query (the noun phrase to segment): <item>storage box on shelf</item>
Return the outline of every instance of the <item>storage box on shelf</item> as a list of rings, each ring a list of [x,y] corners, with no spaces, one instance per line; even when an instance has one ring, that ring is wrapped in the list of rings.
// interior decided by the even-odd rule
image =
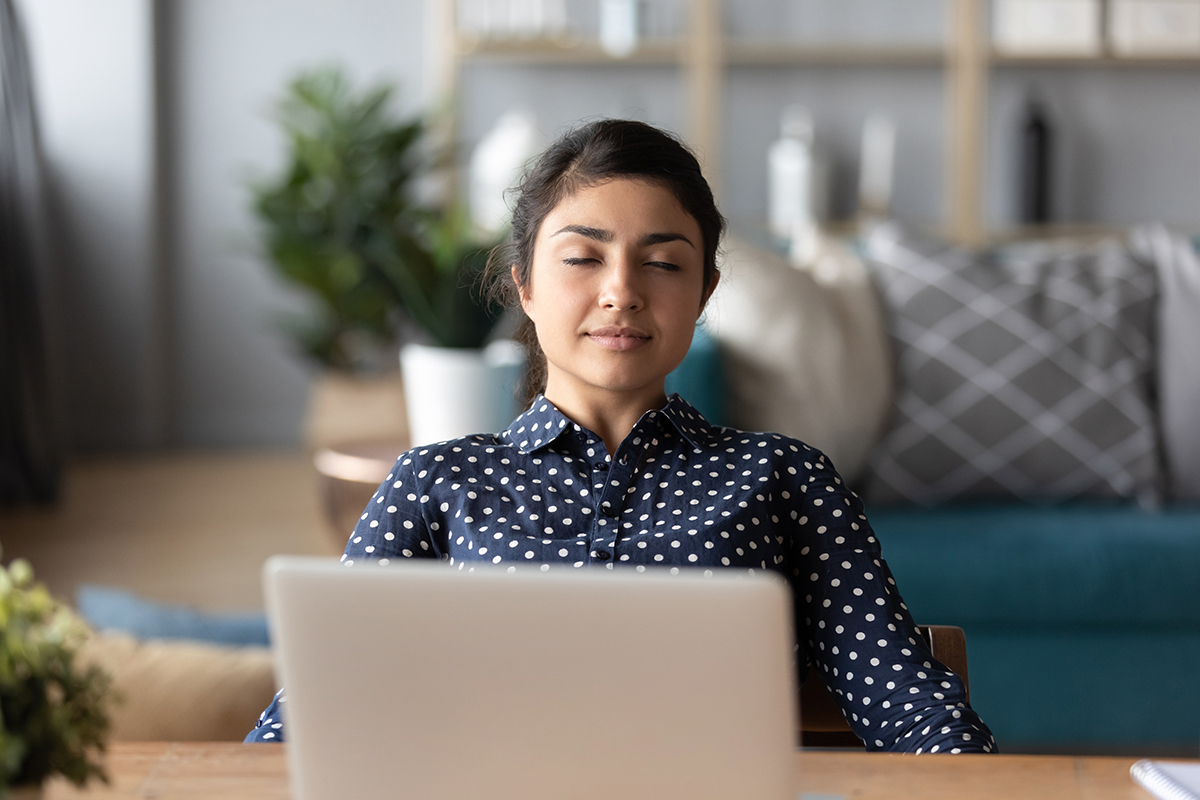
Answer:
[[[1113,52],[1121,56],[1181,56],[1200,57],[1200,0],[1110,0],[1108,26],[1110,41]]]
[[[1099,0],[995,0],[993,4],[994,17],[993,36],[997,51],[1009,54],[1064,55],[1085,56],[1099,55],[1102,49],[1101,22],[1101,8]]]

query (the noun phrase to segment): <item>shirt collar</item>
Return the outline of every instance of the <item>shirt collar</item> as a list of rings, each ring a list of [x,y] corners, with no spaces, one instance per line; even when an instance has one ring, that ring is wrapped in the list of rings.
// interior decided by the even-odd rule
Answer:
[[[507,437],[522,453],[529,454],[550,444],[566,431],[575,427],[574,423],[542,395],[538,395],[529,408],[514,420],[505,433]],[[677,394],[672,394],[663,408],[646,412],[635,426],[635,430],[648,422],[664,419],[672,425],[685,440],[695,448],[701,448],[711,443],[716,431],[699,411]]]
[[[549,444],[559,437],[568,428],[575,424],[570,420],[549,401],[543,395],[539,394],[528,409],[514,420],[504,434],[522,453],[529,454]]]
[[[678,394],[672,394],[666,405],[659,413],[671,423],[685,440],[695,448],[702,448],[711,444],[716,437],[718,429],[711,425],[702,414]]]

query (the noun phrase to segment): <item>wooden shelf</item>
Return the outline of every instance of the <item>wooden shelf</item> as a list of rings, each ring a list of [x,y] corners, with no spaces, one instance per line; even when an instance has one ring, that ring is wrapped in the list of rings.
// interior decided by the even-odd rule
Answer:
[[[1200,66],[1200,56],[1120,56],[1111,54],[1095,55],[1018,55],[993,52],[990,56],[990,63],[996,67],[1019,66],[1046,67],[1155,67],[1163,68],[1182,67],[1194,68]]]
[[[726,44],[725,59],[727,64],[737,66],[777,65],[788,66],[939,66],[945,63],[946,53],[944,48],[937,46],[878,46],[858,44],[836,45],[810,45],[781,42],[732,40]]]
[[[978,246],[998,245],[1016,241],[1030,241],[1068,239],[1092,243],[1108,238],[1125,236],[1135,224],[1065,223],[1048,223],[997,227],[985,227],[982,231]],[[770,231],[768,222],[764,219],[737,219],[731,221],[732,230],[738,235],[763,248],[786,254],[786,248]],[[864,233],[863,223],[853,219],[837,219],[821,223],[821,232],[837,238],[852,239]],[[938,224],[924,223],[905,223],[904,228],[925,236],[944,238],[953,235]],[[1192,233],[1184,228],[1185,233]]]
[[[607,52],[596,41],[577,38],[545,39],[481,39],[460,36],[457,43],[457,53],[461,59],[515,64],[585,66],[633,64],[638,65],[678,65],[682,63],[682,42],[678,40],[651,40],[643,43],[627,57],[616,57]]]
[[[624,64],[683,64],[683,40],[661,40],[644,42],[629,57],[616,57],[604,51],[598,42],[576,38],[546,39],[481,39],[460,36],[457,48],[459,58],[517,63],[577,65]],[[941,66],[946,60],[945,49],[935,46],[808,45],[782,42],[734,41],[725,43],[724,60],[726,64],[736,66],[776,65],[783,66]]]
[[[1088,240],[1096,240],[1126,234],[1133,225],[1104,224],[1098,223],[1047,223],[1017,225],[989,229],[987,233],[988,242],[1001,243],[1018,240],[1081,239]]]

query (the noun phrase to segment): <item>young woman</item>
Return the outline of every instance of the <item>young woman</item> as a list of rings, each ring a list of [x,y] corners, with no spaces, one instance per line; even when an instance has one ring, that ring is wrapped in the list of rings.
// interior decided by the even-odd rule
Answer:
[[[695,158],[673,137],[642,123],[606,119],[569,132],[548,149],[525,177],[515,205],[510,246],[493,261],[492,274],[528,316],[534,379],[542,391],[506,431],[416,448],[402,455],[358,522],[343,556],[344,563],[438,557],[459,570],[485,564],[510,570],[633,569],[768,569],[784,574],[794,588],[798,642],[804,668],[818,668],[868,749],[916,752],[988,752],[995,748],[991,734],[966,703],[962,681],[933,659],[915,630],[857,498],[822,453],[788,437],[713,427],[681,397],[664,395],[664,378],[683,360],[705,305],[719,281],[716,255],[724,224]],[[262,716],[246,741],[278,741],[282,735],[282,692]]]

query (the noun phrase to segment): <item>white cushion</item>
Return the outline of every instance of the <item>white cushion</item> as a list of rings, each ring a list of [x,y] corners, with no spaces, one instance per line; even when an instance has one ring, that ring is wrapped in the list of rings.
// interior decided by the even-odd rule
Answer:
[[[772,431],[797,438],[824,451],[848,481],[862,474],[870,451],[883,433],[891,405],[892,380],[889,347],[878,299],[863,263],[844,244],[822,236],[811,263],[798,269],[781,256],[760,250],[733,236],[727,241],[721,281],[707,311],[708,322],[721,347],[728,385],[729,415],[732,426],[748,430]]]

